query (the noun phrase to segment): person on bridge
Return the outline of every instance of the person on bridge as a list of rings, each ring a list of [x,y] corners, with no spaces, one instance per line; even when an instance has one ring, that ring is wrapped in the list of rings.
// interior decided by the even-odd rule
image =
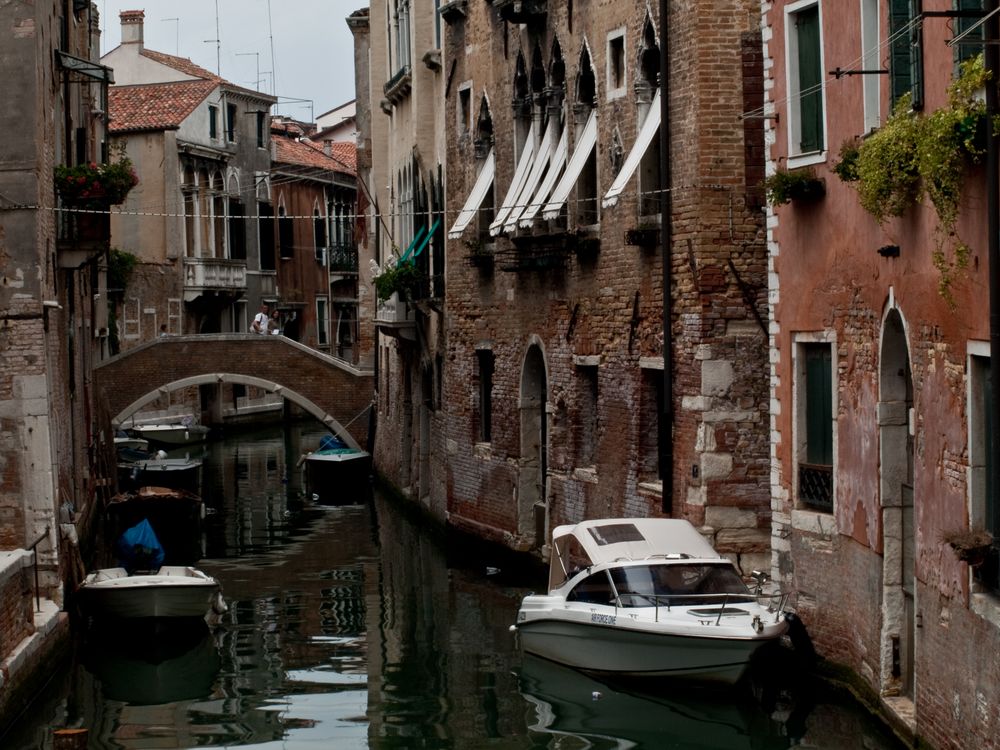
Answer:
[[[259,334],[268,334],[269,318],[269,307],[266,302],[261,304],[260,311],[256,314],[250,327],[251,332]]]
[[[273,335],[281,335],[281,327],[280,314],[278,309],[274,309],[271,314],[268,325],[268,332]]]

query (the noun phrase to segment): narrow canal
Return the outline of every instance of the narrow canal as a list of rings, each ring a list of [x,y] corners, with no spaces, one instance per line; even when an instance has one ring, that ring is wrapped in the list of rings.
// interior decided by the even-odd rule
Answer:
[[[545,581],[535,569],[520,569],[492,553],[470,554],[446,543],[379,492],[352,505],[322,505],[307,494],[297,462],[302,452],[315,446],[321,433],[310,427],[271,428],[211,443],[204,450],[203,495],[209,508],[198,567],[222,581],[229,609],[218,627],[141,637],[92,630],[76,637],[71,658],[21,724],[0,741],[3,749],[53,747],[52,728],[86,727],[91,748],[485,748],[756,748],[859,748],[890,750],[902,747],[858,706],[821,688],[808,690],[781,679],[779,666],[762,670],[770,680],[733,693],[698,692],[682,686],[624,690],[519,654],[509,629],[522,596]]]

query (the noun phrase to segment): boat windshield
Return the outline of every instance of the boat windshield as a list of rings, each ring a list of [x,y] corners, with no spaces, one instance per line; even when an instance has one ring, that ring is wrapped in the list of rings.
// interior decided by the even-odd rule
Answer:
[[[679,606],[729,603],[743,601],[753,601],[754,597],[735,570],[728,562],[715,563],[681,563],[627,566],[610,569],[611,576],[622,606],[627,607],[645,607],[658,604]]]

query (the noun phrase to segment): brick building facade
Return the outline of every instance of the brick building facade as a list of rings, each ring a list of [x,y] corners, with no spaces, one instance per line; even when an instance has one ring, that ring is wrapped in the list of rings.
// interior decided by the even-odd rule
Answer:
[[[378,363],[379,425],[375,461],[382,473],[439,518],[517,549],[541,549],[552,526],[589,516],[671,514],[690,518],[747,568],[768,560],[769,533],[764,224],[758,183],[763,175],[763,130],[759,120],[740,124],[739,113],[761,98],[762,68],[754,3],[732,3],[723,14],[709,4],[671,19],[672,248],[670,309],[664,313],[659,194],[659,19],[642,4],[585,3],[444,3],[439,15],[403,3],[350,18],[372,51],[358,87],[372,102],[370,123],[359,123],[359,163],[370,163],[369,184],[376,186],[370,252],[382,266],[412,249],[421,227],[429,233],[425,287],[375,316],[383,332]],[[664,315],[670,319],[673,425],[671,466],[660,468],[662,446],[670,432],[662,418]],[[445,212],[438,212],[435,162],[444,165]]]
[[[761,89],[760,43],[753,3],[699,3],[667,19],[670,72],[665,88],[670,127],[671,289],[664,312],[659,154],[661,21],[645,3],[473,3],[449,18],[442,61],[453,79],[446,97],[449,231],[446,348],[442,403],[449,521],[518,549],[541,549],[554,525],[595,517],[673,515],[690,519],[747,569],[766,560],[769,547],[767,341],[762,321],[766,282],[763,217],[757,184],[763,168],[761,123],[739,124],[745,101]],[[672,436],[663,413],[664,314],[670,322],[669,357]],[[480,200],[475,184],[493,160],[495,177]],[[672,463],[661,467],[663,441],[671,441]],[[524,188],[512,190],[526,153]]]
[[[0,114],[0,258],[3,279],[0,290],[0,524],[0,728],[26,705],[68,632],[66,616],[60,610],[65,589],[74,583],[77,528],[84,537],[110,473],[107,453],[111,440],[91,387],[90,370],[106,353],[105,273],[109,243],[107,205],[87,204],[93,213],[85,214],[63,194],[57,194],[55,166],[81,166],[103,162],[106,152],[104,121],[110,71],[96,63],[99,35],[96,7],[67,0],[28,3],[16,2],[0,6],[0,77],[4,82],[5,105]]]
[[[964,561],[946,540],[953,532],[974,529],[1000,530],[1000,516],[987,479],[995,454],[989,440],[989,276],[987,210],[986,168],[962,153],[955,168],[961,184],[955,235],[944,230],[929,197],[915,190],[894,208],[889,193],[863,205],[868,189],[906,156],[863,162],[865,156],[902,127],[911,133],[950,107],[948,89],[962,59],[982,53],[982,28],[973,28],[974,16],[948,18],[951,2],[924,2],[924,17],[911,4],[872,0],[848,5],[808,0],[763,3],[767,105],[751,114],[766,116],[770,173],[823,181],[823,189],[771,207],[768,224],[771,332],[773,568],[798,595],[798,610],[822,656],[850,667],[877,693],[904,728],[935,748],[996,747],[1000,728],[1000,604],[996,544],[983,561]],[[841,180],[854,157],[862,180]],[[931,136],[937,147],[949,136]],[[969,246],[965,261],[957,243]],[[889,114],[906,97],[897,117]]]

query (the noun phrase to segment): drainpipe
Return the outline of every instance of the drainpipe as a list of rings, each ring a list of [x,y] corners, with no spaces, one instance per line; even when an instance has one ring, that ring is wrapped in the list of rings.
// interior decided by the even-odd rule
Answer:
[[[1000,188],[998,180],[998,139],[992,124],[998,112],[998,81],[997,76],[1000,71],[1000,50],[997,45],[999,25],[995,14],[988,17],[984,37],[986,70],[992,74],[986,86],[987,161],[988,260],[989,278],[990,366],[990,382],[992,398],[992,407],[989,416],[991,440],[991,465],[990,478],[993,509],[998,508],[1000,487],[1000,218],[998,214],[1000,199]],[[988,0],[985,7],[988,13],[994,14],[999,0]],[[985,523],[990,524],[992,519],[987,518]]]
[[[670,85],[668,31],[667,17],[669,0],[660,0],[660,138],[660,192],[662,267],[663,386],[658,442],[659,450],[659,464],[662,483],[662,513],[671,516],[673,508],[673,390],[672,377],[673,363],[672,306],[671,292],[672,282],[672,213],[670,135]]]

